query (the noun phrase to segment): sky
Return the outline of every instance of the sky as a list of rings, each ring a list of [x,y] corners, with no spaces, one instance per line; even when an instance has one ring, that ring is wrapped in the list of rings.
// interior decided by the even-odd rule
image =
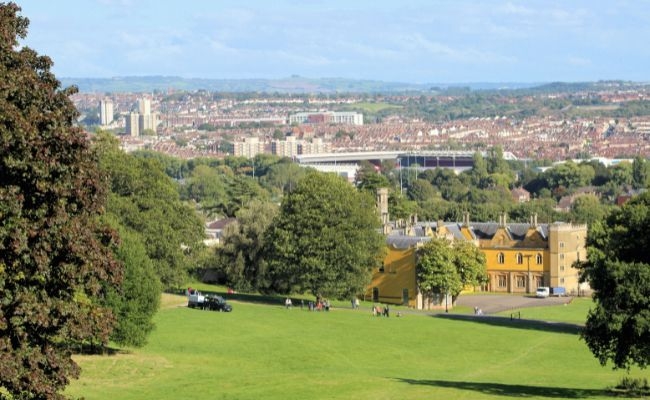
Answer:
[[[189,78],[236,79],[275,79],[298,75],[311,78],[345,78],[417,83],[520,82],[535,83],[560,81],[569,82],[617,79],[647,82],[650,78],[650,0],[533,0],[523,1],[477,0],[188,0],[15,0],[30,21],[28,36],[21,43],[54,60],[53,72],[60,78],[106,78],[124,76],[176,76]]]

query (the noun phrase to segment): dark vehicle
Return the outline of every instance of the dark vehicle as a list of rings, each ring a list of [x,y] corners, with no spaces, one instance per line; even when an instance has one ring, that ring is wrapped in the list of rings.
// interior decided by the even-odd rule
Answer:
[[[209,294],[205,296],[204,301],[201,308],[204,309],[216,311],[231,312],[232,310],[232,306],[226,302],[226,300],[221,296]]]

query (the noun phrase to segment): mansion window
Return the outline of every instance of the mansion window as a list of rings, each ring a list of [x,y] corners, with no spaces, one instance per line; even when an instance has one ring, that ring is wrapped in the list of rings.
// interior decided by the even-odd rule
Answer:
[[[504,254],[502,253],[498,253],[497,258],[498,265],[499,264],[504,264]]]
[[[516,286],[519,288],[523,288],[526,286],[525,277],[523,276],[516,276]]]
[[[564,242],[560,242],[559,245],[560,248],[564,248],[565,247],[565,243]]]
[[[498,278],[498,287],[503,288],[505,288],[507,285],[507,279],[506,275],[499,275]]]
[[[516,258],[516,260],[517,264],[523,264],[523,255],[521,253],[517,253]]]
[[[564,254],[560,254],[559,256],[560,260],[564,260]]]
[[[542,263],[542,254],[540,253],[538,253],[536,257],[536,261],[538,265],[541,265]]]

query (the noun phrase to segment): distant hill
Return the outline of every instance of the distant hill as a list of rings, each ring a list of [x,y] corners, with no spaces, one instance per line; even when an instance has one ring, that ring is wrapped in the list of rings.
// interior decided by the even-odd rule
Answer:
[[[75,85],[83,92],[143,92],[175,90],[203,90],[225,92],[306,93],[388,93],[411,92],[432,92],[461,89],[470,90],[495,90],[506,89],[513,90],[533,87],[539,85],[535,83],[466,83],[442,84],[430,83],[424,84],[397,82],[388,82],[373,80],[360,80],[340,78],[308,78],[297,76],[281,79],[192,79],[169,76],[142,76],[138,77],[89,78],[64,78],[60,79],[64,87]]]

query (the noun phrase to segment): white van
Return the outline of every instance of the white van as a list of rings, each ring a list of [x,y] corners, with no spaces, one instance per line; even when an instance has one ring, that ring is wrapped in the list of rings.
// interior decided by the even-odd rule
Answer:
[[[548,287],[538,287],[536,291],[536,297],[541,298],[545,298],[549,296],[550,294],[550,288]]]

